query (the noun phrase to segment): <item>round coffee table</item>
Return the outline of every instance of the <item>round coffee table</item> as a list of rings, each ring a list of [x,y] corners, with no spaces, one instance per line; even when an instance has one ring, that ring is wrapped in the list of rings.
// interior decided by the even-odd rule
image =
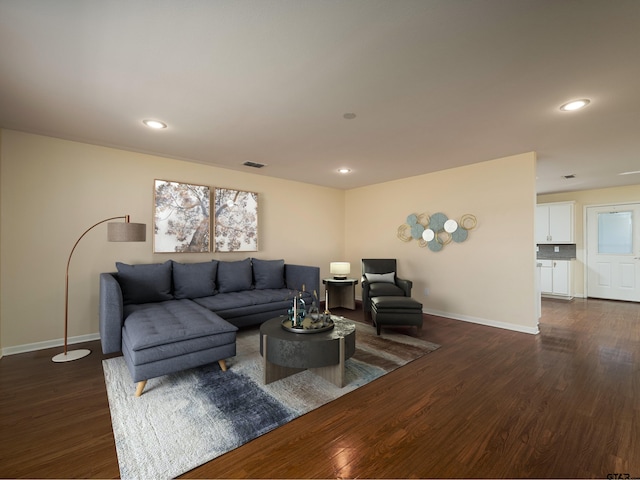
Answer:
[[[355,349],[355,324],[341,317],[332,316],[335,325],[333,329],[317,333],[296,333],[285,330],[282,326],[282,322],[286,317],[281,316],[264,322],[260,327],[260,352],[263,358],[264,383],[267,384],[307,369],[342,388],[345,380],[344,361],[354,355]]]

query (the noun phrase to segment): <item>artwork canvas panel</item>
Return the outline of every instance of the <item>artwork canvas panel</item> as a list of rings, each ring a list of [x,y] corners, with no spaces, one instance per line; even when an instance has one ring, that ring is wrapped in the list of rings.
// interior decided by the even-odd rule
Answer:
[[[194,252],[203,253],[210,252],[210,205],[211,195],[210,188],[206,186],[162,180],[155,180],[154,199],[154,253]]]
[[[254,192],[243,191],[223,188],[215,188],[214,200],[215,216],[215,223],[214,232],[216,252],[249,252],[258,250],[258,194]]]

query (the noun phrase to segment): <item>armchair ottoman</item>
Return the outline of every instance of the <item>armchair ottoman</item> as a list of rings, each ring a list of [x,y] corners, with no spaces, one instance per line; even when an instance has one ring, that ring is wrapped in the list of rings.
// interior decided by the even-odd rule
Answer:
[[[421,334],[423,322],[422,304],[408,297],[396,296],[383,296],[381,297],[375,297],[371,299],[372,318],[377,330],[377,334],[380,335],[382,326],[386,325],[393,326],[416,326],[418,335]]]

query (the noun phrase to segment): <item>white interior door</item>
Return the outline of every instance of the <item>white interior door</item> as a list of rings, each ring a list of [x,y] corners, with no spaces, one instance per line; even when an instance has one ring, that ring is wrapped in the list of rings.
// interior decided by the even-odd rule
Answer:
[[[640,204],[587,207],[586,223],[587,239],[587,296],[608,299],[640,302]]]

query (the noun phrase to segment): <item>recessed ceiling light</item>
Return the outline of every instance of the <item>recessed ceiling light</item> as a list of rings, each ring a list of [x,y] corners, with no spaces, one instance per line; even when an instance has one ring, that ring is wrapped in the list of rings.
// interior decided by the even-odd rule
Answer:
[[[349,120],[357,118],[355,113],[348,112],[350,113],[345,113],[343,116],[344,119],[348,119]]]
[[[347,168],[342,168],[338,169],[338,172],[342,174],[346,174],[351,172],[351,169]]]
[[[143,124],[147,126],[148,127],[155,129],[162,129],[167,128],[167,124],[164,123],[156,120],[143,120]]]
[[[586,106],[590,103],[590,99],[578,99],[580,100],[575,100],[568,102],[564,104],[560,107],[560,110],[565,111],[573,111],[578,110],[585,107]]]

